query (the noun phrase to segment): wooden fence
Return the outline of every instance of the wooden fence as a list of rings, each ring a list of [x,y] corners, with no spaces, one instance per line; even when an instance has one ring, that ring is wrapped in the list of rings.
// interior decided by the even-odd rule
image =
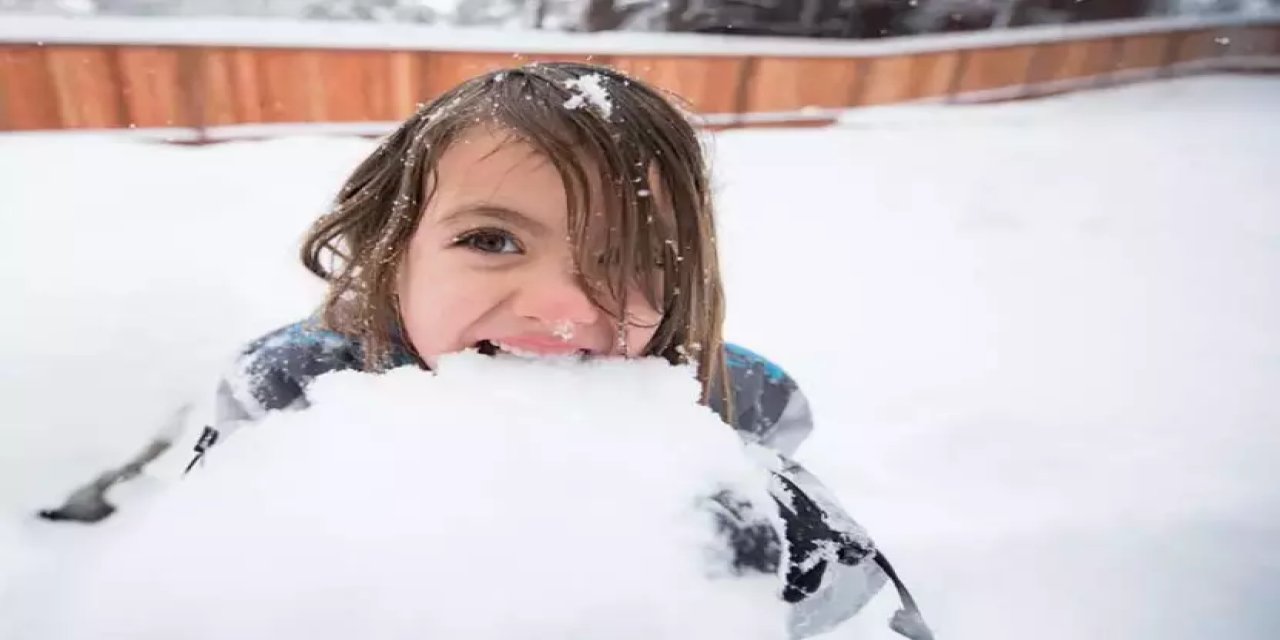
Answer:
[[[839,111],[854,107],[918,101],[977,101],[1020,98],[1096,85],[1207,70],[1280,68],[1280,17],[1250,20],[1164,21],[907,38],[891,41],[836,43],[706,36],[621,35],[616,39],[554,34],[530,44],[476,46],[426,37],[406,42],[416,31],[403,29],[378,40],[379,31],[333,39],[336,44],[320,46],[309,38],[278,36],[243,42],[209,33],[152,32],[131,38],[129,21],[116,20],[113,29],[45,26],[46,38],[10,24],[0,34],[0,131],[138,128],[182,132],[199,140],[232,137],[282,124],[341,123],[386,126],[411,114],[417,104],[480,72],[536,61],[581,60],[611,65],[683,96],[711,127],[831,122]]]

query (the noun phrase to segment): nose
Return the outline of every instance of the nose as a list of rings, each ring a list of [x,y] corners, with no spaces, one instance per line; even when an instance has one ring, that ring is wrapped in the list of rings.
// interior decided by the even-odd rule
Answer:
[[[571,269],[554,268],[534,271],[521,283],[513,298],[513,311],[520,316],[550,326],[568,322],[578,325],[591,325],[599,320],[601,312],[586,293],[580,281]]]

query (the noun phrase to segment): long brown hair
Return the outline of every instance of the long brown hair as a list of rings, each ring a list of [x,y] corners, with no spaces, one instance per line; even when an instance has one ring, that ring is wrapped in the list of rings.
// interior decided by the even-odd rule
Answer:
[[[560,173],[569,205],[569,232],[580,282],[594,304],[623,324],[627,288],[638,285],[651,306],[664,314],[644,354],[660,356],[675,364],[696,363],[705,403],[720,397],[722,417],[732,416],[722,337],[724,306],[707,167],[698,136],[687,117],[657,90],[606,67],[574,63],[544,63],[487,73],[465,82],[422,107],[385,140],[358,166],[338,194],[333,210],[313,224],[300,250],[304,266],[330,284],[322,319],[329,328],[358,338],[368,370],[385,370],[401,324],[396,295],[397,273],[435,183],[439,159],[464,132],[479,125],[496,127],[545,156]]]

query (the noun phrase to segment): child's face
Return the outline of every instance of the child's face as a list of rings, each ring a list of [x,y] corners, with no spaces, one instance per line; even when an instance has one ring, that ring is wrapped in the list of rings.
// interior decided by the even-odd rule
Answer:
[[[574,249],[569,239],[567,201],[562,180],[554,165],[528,146],[480,126],[462,135],[439,159],[437,184],[410,243],[398,282],[402,319],[411,344],[429,366],[435,366],[437,356],[475,347],[538,355],[641,355],[662,318],[638,290],[627,294],[625,340],[611,316],[593,304],[574,273]]]

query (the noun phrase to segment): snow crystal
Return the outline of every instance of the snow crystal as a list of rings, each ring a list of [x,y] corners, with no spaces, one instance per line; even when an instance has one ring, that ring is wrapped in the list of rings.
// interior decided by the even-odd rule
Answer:
[[[564,341],[569,341],[575,336],[574,322],[566,320],[556,323],[553,329],[553,334],[557,337]]]
[[[566,109],[579,109],[589,106],[594,108],[598,114],[607,119],[612,116],[613,105],[610,97],[604,85],[604,78],[598,74],[592,73],[575,79],[569,80],[564,83],[566,87],[574,91],[573,95],[563,104]]]
[[[81,585],[65,638],[193,639],[273,637],[321,639],[465,637],[480,640],[587,638],[655,639],[726,638],[785,640],[786,608],[778,596],[778,575],[733,572],[728,546],[704,506],[709,498],[725,488],[749,500],[777,525],[777,510],[767,494],[768,472],[710,410],[697,404],[699,388],[690,368],[672,366],[659,359],[579,362],[489,358],[469,353],[442,358],[436,374],[406,367],[380,376],[347,372],[320,378],[311,388],[312,408],[300,412],[274,414],[211,450],[206,464],[131,520],[119,522],[118,540],[105,551],[100,568]]]

